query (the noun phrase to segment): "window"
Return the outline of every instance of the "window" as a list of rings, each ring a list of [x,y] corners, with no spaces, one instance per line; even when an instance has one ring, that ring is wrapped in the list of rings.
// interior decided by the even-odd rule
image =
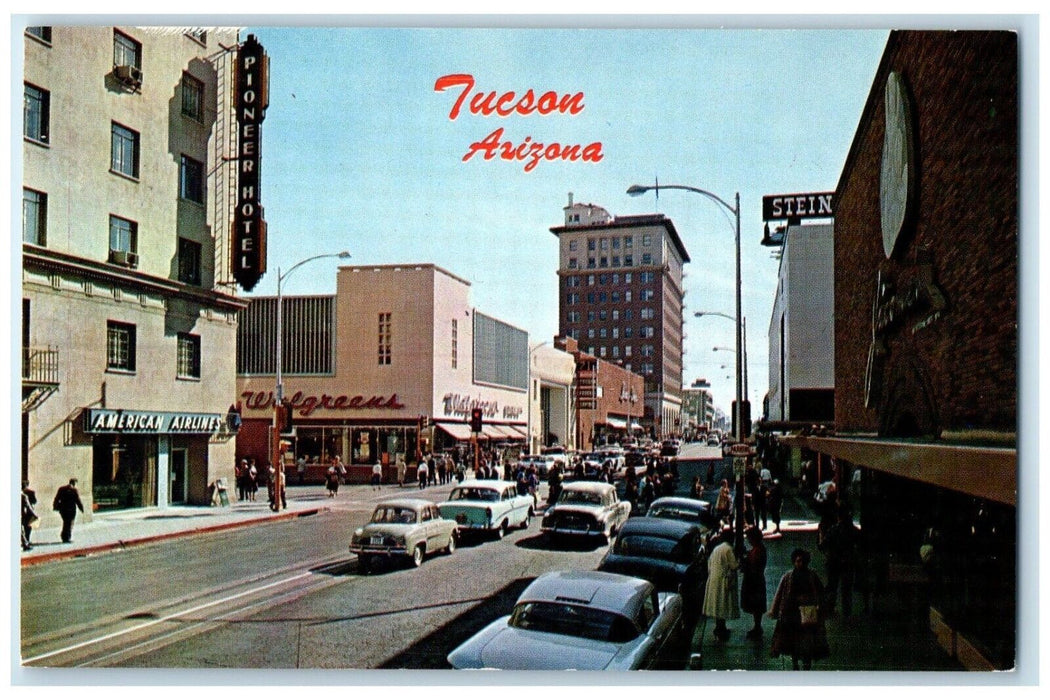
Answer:
[[[611,316],[612,320],[619,320],[620,314],[619,310],[614,309],[613,311],[612,309]]]
[[[109,261],[134,267],[137,265],[137,223],[116,216],[110,215],[110,230]]]
[[[642,237],[642,247],[649,247],[651,244],[651,234],[644,234]]]
[[[579,323],[581,319],[580,316],[580,312],[576,311],[568,312],[568,323]]]
[[[569,293],[566,298],[567,305],[573,305],[579,303],[579,298],[580,298],[578,293]]]
[[[591,274],[590,273],[587,277],[587,286],[594,286],[596,280],[595,275]]]
[[[619,303],[621,298],[621,293],[615,290],[611,292],[611,301],[614,303]]]
[[[576,287],[580,286],[580,276],[570,276],[566,278],[566,285],[569,287]]]
[[[200,379],[200,336],[184,333],[179,333],[177,339],[177,378]]]
[[[180,163],[180,198],[204,205],[204,169],[203,164],[183,154]]]
[[[643,308],[640,312],[640,319],[645,320],[650,320],[654,318],[654,309],[650,308]]]
[[[596,241],[593,239],[588,239],[587,242],[587,249],[588,251],[592,251],[596,250]]]
[[[202,247],[200,243],[180,237],[178,241],[178,281],[188,284],[201,285],[201,267]]]
[[[633,248],[633,236],[625,236],[623,240],[624,248]]]
[[[378,317],[378,365],[391,365],[391,313],[380,313]]]
[[[620,356],[620,348],[617,346],[613,346],[612,349],[612,357],[617,358]]]
[[[595,300],[595,295],[593,292],[589,292],[586,296],[586,300],[588,304],[594,304],[596,299]]]
[[[107,369],[130,372],[135,372],[135,352],[136,330],[135,325],[111,321],[107,321]]]
[[[607,350],[606,346],[601,346],[599,349],[599,356],[603,358],[607,356]]]
[[[655,355],[655,350],[653,345],[643,345],[641,349],[641,353],[643,357],[651,357]]]
[[[655,273],[651,271],[641,272],[639,278],[641,283],[646,284],[651,283],[655,281]]]
[[[599,311],[598,316],[599,320],[604,321],[607,319],[607,311],[603,309]]]
[[[587,335],[588,339],[594,339],[595,335],[595,330],[594,328],[591,328],[587,329]]]
[[[30,35],[46,43],[50,44],[52,41],[52,26],[33,26],[26,28],[25,32]]]
[[[23,110],[24,128],[23,137],[41,143],[48,143],[49,137],[49,121],[50,95],[48,91],[26,83],[24,87],[24,106]]]
[[[451,324],[451,340],[452,344],[451,353],[451,365],[454,370],[458,367],[458,319],[452,319]]]
[[[632,281],[632,273],[629,272],[624,274],[624,282],[629,285]]]
[[[600,257],[599,262],[599,267],[604,268],[608,267],[608,257],[602,256],[604,257]]]
[[[642,289],[638,298],[642,301],[649,301],[653,299],[655,295],[654,290],[648,289]]]
[[[573,257],[574,258],[569,258],[568,265],[569,269],[577,269],[578,267],[578,263],[577,258]]]
[[[641,264],[645,265],[652,264],[652,255],[649,253],[644,253],[642,256]]]
[[[596,266],[596,261],[594,257],[590,257],[588,258],[587,267],[589,269],[594,269]]]
[[[624,353],[625,357],[631,357],[632,353],[632,346],[628,345],[624,347]],[[630,372],[631,367],[629,364],[625,366]],[[628,334],[625,333],[626,338]]]
[[[612,257],[612,266],[615,267],[620,267],[621,265],[621,260],[620,256],[616,255],[615,255],[613,256]]]
[[[569,241],[569,250],[572,251],[577,251],[578,249],[578,241],[576,240],[573,240]]]
[[[598,284],[603,285],[607,284],[608,282],[608,275],[604,274],[600,274],[599,276],[598,274]]]
[[[654,327],[650,326],[641,327],[640,330],[639,336],[645,338],[649,338],[654,337]]]
[[[627,304],[632,302],[632,291],[627,289],[624,293],[624,300]]]
[[[207,35],[207,30],[200,28],[194,28],[185,32],[185,35],[202,45],[206,45]]]
[[[118,31],[114,30],[114,43],[113,66],[132,66],[141,70],[141,44],[130,37]]]
[[[132,130],[113,121],[111,128],[111,171],[137,179],[139,175],[139,134]]]
[[[654,372],[654,367],[652,363],[643,363],[641,366],[641,373],[644,375],[650,375]]]
[[[607,338],[607,328],[603,327],[599,329],[599,336],[602,340]]]
[[[612,249],[617,251],[620,247],[621,241],[619,237],[614,237],[612,240]]]
[[[46,193],[24,188],[23,193],[23,241],[41,246],[46,246],[47,210],[47,197]]]
[[[591,310],[590,309],[587,313],[587,318],[588,322],[592,322],[596,320],[596,315],[595,311]]]
[[[632,338],[633,334],[633,328],[630,326],[628,326],[623,329],[623,338]],[[628,349],[628,356],[629,354],[629,346]]]
[[[633,255],[628,254],[624,256],[624,265],[625,267],[629,267],[633,266]]]
[[[619,338],[619,328],[614,326],[611,330],[611,336],[614,340]]]
[[[609,240],[606,238],[600,238],[600,250],[605,251],[609,250]]]
[[[633,316],[631,309],[628,309],[624,311],[624,320],[631,321]]]
[[[182,114],[187,117],[199,122],[204,122],[204,83],[187,73],[183,73],[181,86],[182,104]]]

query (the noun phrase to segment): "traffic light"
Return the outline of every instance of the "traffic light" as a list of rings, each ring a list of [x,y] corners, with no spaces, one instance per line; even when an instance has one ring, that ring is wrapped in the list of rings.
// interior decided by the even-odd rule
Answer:
[[[470,423],[472,432],[479,433],[482,431],[483,423],[483,413],[481,408],[473,408],[471,414],[471,419]]]
[[[293,419],[293,409],[291,403],[284,399],[276,408],[277,424],[280,434],[291,434],[294,432]]]

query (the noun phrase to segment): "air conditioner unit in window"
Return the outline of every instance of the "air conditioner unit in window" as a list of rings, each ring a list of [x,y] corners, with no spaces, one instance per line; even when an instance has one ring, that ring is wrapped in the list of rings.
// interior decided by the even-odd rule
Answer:
[[[114,76],[122,83],[136,88],[140,86],[142,82],[142,72],[138,67],[131,65],[119,65],[114,67]]]
[[[138,263],[138,258],[137,253],[120,250],[109,250],[109,261],[114,264],[132,267],[136,267]]]

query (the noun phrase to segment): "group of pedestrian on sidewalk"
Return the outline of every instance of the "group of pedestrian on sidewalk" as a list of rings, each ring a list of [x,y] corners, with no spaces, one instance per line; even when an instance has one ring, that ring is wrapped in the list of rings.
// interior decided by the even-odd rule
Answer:
[[[761,621],[764,614],[776,621],[770,648],[771,657],[791,656],[793,669],[811,669],[813,661],[829,657],[830,653],[824,622],[826,601],[824,587],[818,575],[809,569],[810,553],[804,549],[795,549],[791,555],[792,568],[782,576],[771,604],[767,608],[766,577],[767,553],[762,530],[754,526],[746,530],[747,550],[741,554],[734,550],[734,531],[728,527],[722,530],[709,556],[709,569],[703,608],[704,616],[715,619],[714,638],[724,643],[731,635],[726,621],[741,618],[741,610],[752,616],[753,624],[745,636],[752,641],[760,641],[763,636]],[[743,574],[738,596],[737,572]]]
[[[60,487],[57,491],[52,504],[54,510],[58,511],[63,522],[60,535],[62,543],[72,543],[72,531],[77,512],[84,513],[84,507],[76,487],[77,479],[71,478],[68,483]],[[23,481],[21,492],[21,545],[23,551],[30,551],[32,547],[31,539],[32,531],[39,521],[39,517],[35,509],[37,499],[35,491],[29,487],[29,481]]]

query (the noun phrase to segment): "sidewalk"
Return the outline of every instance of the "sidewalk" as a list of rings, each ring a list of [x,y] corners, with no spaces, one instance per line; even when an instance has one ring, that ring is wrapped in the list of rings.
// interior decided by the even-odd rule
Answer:
[[[235,501],[236,493],[230,491],[231,501],[230,506],[192,506],[174,505],[166,507],[143,508],[95,514],[91,522],[85,522],[79,513],[73,528],[73,541],[67,544],[61,542],[59,526],[35,529],[32,535],[32,550],[21,552],[21,565],[26,566],[134,546],[176,537],[190,536],[271,521],[287,520],[325,511],[359,497],[376,496],[369,485],[341,485],[336,498],[328,498],[323,484],[287,486],[287,508],[275,513],[269,507],[266,490],[259,490],[256,501]],[[446,497],[449,486],[432,486],[421,491],[414,485],[410,489],[407,483],[404,489],[385,485],[382,495],[413,497],[419,495],[436,501]]]
[[[929,625],[928,612],[922,605],[922,593],[918,586],[891,585],[872,599],[870,611],[863,612],[864,598],[859,591],[854,591],[851,616],[842,616],[841,601],[837,613],[825,622],[830,651],[830,658],[814,662],[812,671],[889,671],[896,672],[963,671],[963,667],[938,645]],[[724,642],[713,637],[713,621],[701,622],[694,638],[694,653],[699,643],[700,658],[694,661],[704,670],[744,670],[793,671],[790,657],[771,658],[770,653],[771,640],[776,621],[764,615],[762,619],[763,637],[757,641],[744,637],[754,621],[749,614],[741,613],[741,618],[727,622],[732,635]],[[812,556],[810,568],[827,584],[823,555],[816,547],[818,519],[808,505],[792,494],[785,498],[782,512],[781,533],[774,533],[771,521],[764,531],[767,550],[766,586],[767,606],[771,603],[781,577],[790,567],[790,554],[794,548],[805,548]],[[813,682],[800,680],[813,677],[803,673],[799,682]],[[901,682],[901,676],[894,675],[895,682]]]

